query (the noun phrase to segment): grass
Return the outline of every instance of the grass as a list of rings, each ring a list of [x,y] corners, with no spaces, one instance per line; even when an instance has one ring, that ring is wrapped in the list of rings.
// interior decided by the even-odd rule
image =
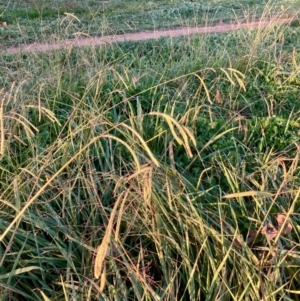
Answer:
[[[30,53],[14,55],[0,54],[1,105],[0,110],[0,174],[0,292],[1,300],[262,300],[299,300],[299,146],[300,124],[299,83],[299,27],[271,26],[255,30],[139,42],[129,42],[98,48],[69,49],[45,53]]]
[[[148,1],[144,0],[134,1],[123,1],[119,0],[101,1],[89,0],[85,1],[71,0],[65,1],[53,0],[49,1],[33,0],[28,1],[12,0],[7,3],[0,5],[0,22],[7,22],[8,26],[0,29],[0,42],[3,47],[38,41],[51,41],[66,38],[75,38],[81,35],[99,36],[113,34],[182,26],[191,26],[212,24],[220,22],[230,22],[238,20],[246,22],[259,18],[268,18],[276,13],[280,13],[282,17],[293,16],[300,4],[300,0],[270,1],[234,1],[228,0],[224,1],[184,1],[178,0],[168,1],[164,0]]]

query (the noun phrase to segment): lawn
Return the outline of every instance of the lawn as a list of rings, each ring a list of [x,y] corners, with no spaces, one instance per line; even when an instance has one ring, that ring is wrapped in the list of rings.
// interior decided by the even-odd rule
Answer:
[[[300,128],[300,27],[287,25],[248,30],[138,42],[127,42],[99,47],[73,48],[45,53],[0,54],[0,292],[1,300],[196,300],[299,300],[300,236],[299,219],[300,185],[299,146]],[[45,1],[44,7],[48,14],[35,20],[40,24],[61,23],[64,17],[68,18],[71,29],[87,15],[79,1],[62,1],[61,5]],[[279,15],[298,14],[285,2],[270,6],[253,1],[251,8],[241,0],[239,5],[232,3],[227,6],[245,7],[241,11],[255,11],[255,19],[262,14]],[[102,2],[106,6],[105,19],[117,18],[116,5],[111,13],[108,8],[118,4],[123,19],[132,10],[131,15],[149,19],[150,13],[137,8],[143,1],[130,2],[125,8],[123,1]],[[25,11],[34,12],[37,1],[10,1],[5,15],[16,16],[11,27],[22,28],[18,15]],[[171,4],[163,1],[144,2],[149,11],[170,10]],[[30,25],[18,37],[18,42],[50,37],[29,34]],[[182,16],[179,24],[163,18],[157,23],[158,27],[185,25],[190,21]],[[216,20],[227,13],[226,4],[214,0]],[[96,1],[88,1],[90,13],[96,13]],[[119,32],[117,23],[110,21],[112,32]],[[62,15],[66,6],[72,15]],[[36,19],[27,14],[29,23]],[[180,6],[179,1],[173,1],[175,7]],[[93,35],[98,33],[87,27]],[[13,44],[9,38],[5,45]]]
[[[300,7],[300,0],[271,1],[261,0],[244,0],[236,1],[226,0],[204,1],[160,0],[152,1],[140,0],[130,1],[118,0],[102,1],[88,0],[84,1],[74,0],[11,0],[6,3],[0,4],[0,23],[7,22],[8,26],[0,31],[0,42],[3,47],[38,41],[55,41],[64,38],[75,38],[81,36],[98,36],[128,32],[185,26],[208,25],[221,22],[227,23],[239,21],[248,22],[254,19],[268,18],[276,12],[280,17],[295,16],[296,9]]]

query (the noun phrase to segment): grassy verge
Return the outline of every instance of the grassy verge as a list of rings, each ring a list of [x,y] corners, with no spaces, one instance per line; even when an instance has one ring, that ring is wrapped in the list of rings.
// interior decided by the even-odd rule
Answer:
[[[59,0],[44,1],[38,0],[24,1],[14,0],[4,4],[0,4],[0,22],[7,22],[8,26],[0,29],[0,40],[2,47],[37,41],[52,41],[64,38],[72,38],[89,35],[98,36],[146,30],[184,26],[207,25],[220,22],[230,22],[234,21],[247,22],[259,18],[268,18],[276,13],[280,13],[283,17],[294,16],[300,4],[300,0],[270,1],[260,1],[256,0],[250,1],[217,1],[186,1],[176,0],[170,1],[162,0],[150,1],[146,0],[130,1],[113,0],[109,1],[97,1],[91,0],[85,1],[71,0],[57,1]]]
[[[20,54],[16,56],[1,55],[0,153],[1,157],[0,176],[0,287],[2,300],[257,300],[298,300],[299,278],[299,150],[300,113],[299,96],[299,28],[273,26],[264,29],[145,42],[123,43],[112,47],[71,49],[43,54]]]

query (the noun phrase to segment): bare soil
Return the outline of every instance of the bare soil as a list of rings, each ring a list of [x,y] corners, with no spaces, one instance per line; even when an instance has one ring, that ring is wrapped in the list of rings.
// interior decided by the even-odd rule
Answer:
[[[120,35],[116,35],[96,37],[89,37],[63,40],[56,42],[39,43],[39,42],[29,44],[21,45],[17,47],[11,47],[1,50],[7,54],[13,54],[31,52],[44,52],[61,49],[73,47],[101,46],[114,43],[128,41],[140,41],[153,39],[157,39],[163,37],[176,37],[197,34],[219,33],[242,29],[251,29],[264,28],[271,25],[280,24],[288,24],[294,19],[290,18],[280,19],[262,20],[245,23],[223,24],[217,24],[213,26],[193,27],[186,27],[166,30],[138,32],[134,33],[127,33]]]

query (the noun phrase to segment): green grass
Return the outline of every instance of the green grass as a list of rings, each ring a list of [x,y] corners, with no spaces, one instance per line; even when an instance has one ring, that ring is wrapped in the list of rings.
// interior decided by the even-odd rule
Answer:
[[[51,41],[64,38],[73,38],[84,35],[100,36],[110,34],[116,34],[146,30],[184,26],[206,25],[221,22],[230,22],[238,20],[245,22],[259,18],[268,18],[276,12],[280,13],[282,17],[294,16],[300,4],[300,0],[268,1],[255,0],[251,1],[184,1],[178,0],[168,1],[164,0],[148,1],[144,0],[126,1],[115,0],[105,1],[98,1],[90,0],[86,1],[68,0],[61,1],[55,0],[48,1],[32,0],[30,1],[10,1],[6,4],[0,4],[0,22],[6,21],[8,25],[6,28],[0,28],[0,40],[2,47],[37,41]]]
[[[300,82],[299,62],[300,32],[298,27],[272,26],[264,29],[139,42],[127,42],[99,48],[90,47],[43,53],[30,53],[14,55],[0,54],[0,160],[0,300],[264,300],[299,300],[299,201],[300,173],[299,162],[300,106],[299,100]],[[281,214],[285,214],[286,228],[282,225]]]

